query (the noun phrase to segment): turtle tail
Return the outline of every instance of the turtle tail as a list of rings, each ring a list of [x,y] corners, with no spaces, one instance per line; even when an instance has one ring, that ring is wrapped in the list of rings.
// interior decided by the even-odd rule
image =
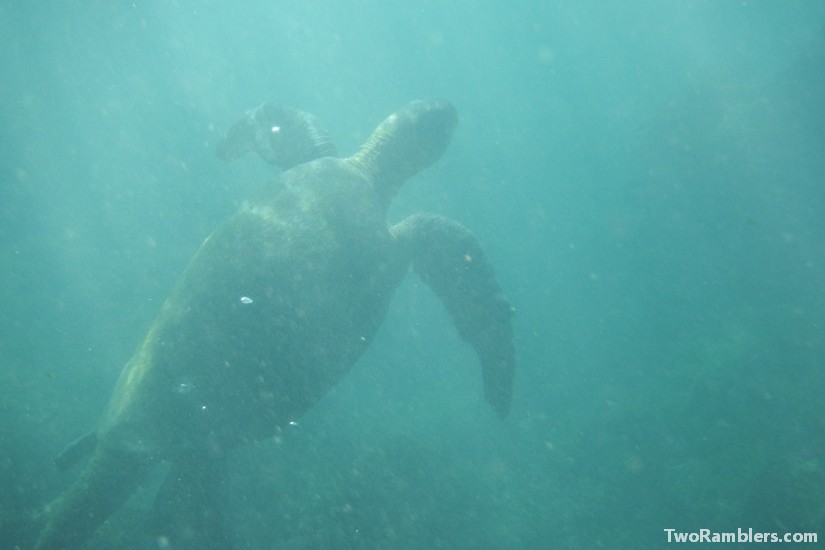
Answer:
[[[376,191],[386,204],[390,202],[405,181],[440,158],[447,147],[458,119],[456,109],[447,100],[415,100],[388,117],[379,125],[358,152],[346,161],[359,168],[373,181]]]
[[[256,152],[266,161],[285,170],[297,165],[323,157],[337,155],[336,149],[328,133],[315,116],[300,110],[270,102],[266,102],[256,108],[249,111],[238,121],[230,127],[223,139],[218,143],[216,154],[224,160],[232,161],[249,152]]]

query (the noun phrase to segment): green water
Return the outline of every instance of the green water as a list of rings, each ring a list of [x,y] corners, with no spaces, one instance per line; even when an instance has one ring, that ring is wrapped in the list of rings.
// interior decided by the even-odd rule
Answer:
[[[475,355],[458,337],[438,299],[412,274],[403,282],[375,343],[344,382],[284,436],[234,451],[225,508],[236,548],[659,548],[667,546],[664,529],[814,531],[825,537],[825,222],[825,4],[811,1],[728,1],[320,2],[192,2],[0,2],[0,502],[0,548],[31,547],[42,508],[69,485],[77,472],[57,473],[50,463],[63,446],[95,425],[117,378],[188,260],[210,231],[278,171],[252,155],[227,165],[213,155],[217,139],[245,110],[269,99],[310,111],[323,120],[344,155],[353,152],[385,116],[411,99],[438,96],[456,104],[461,122],[443,159],[408,183],[391,207],[390,222],[420,210],[444,214],[472,228],[481,240],[513,305],[519,366],[513,410],[504,423],[485,405]],[[151,483],[102,528],[90,548],[137,548],[154,487]]]

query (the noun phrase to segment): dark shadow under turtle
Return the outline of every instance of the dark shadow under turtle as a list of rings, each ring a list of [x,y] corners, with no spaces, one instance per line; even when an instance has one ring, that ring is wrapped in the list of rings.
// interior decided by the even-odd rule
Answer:
[[[218,155],[229,161],[251,150],[284,169],[279,178],[256,194],[205,240],[161,309],[141,346],[125,367],[109,405],[96,429],[65,452],[57,462],[65,468],[87,453],[93,455],[75,483],[50,506],[37,549],[73,548],[82,545],[163,459],[172,464],[155,502],[162,519],[154,523],[154,532],[173,548],[229,547],[220,524],[220,501],[215,488],[222,476],[224,453],[239,445],[271,436],[313,406],[352,366],[374,338],[396,287],[411,266],[442,300],[461,336],[474,347],[480,360],[486,399],[499,416],[505,417],[510,407],[515,366],[511,324],[512,311],[474,234],[456,222],[436,215],[416,214],[389,228],[384,220],[389,203],[406,180],[438,159],[447,147],[458,117],[449,102],[415,100],[383,121],[355,155],[341,160],[315,116],[266,102],[232,126],[218,148]]]

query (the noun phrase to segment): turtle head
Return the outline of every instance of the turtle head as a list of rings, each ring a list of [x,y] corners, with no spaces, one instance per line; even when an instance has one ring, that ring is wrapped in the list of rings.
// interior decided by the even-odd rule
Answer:
[[[322,157],[336,155],[335,147],[317,118],[305,112],[271,102],[266,102],[256,108],[249,111],[241,119],[231,126],[218,145],[216,152],[219,157],[227,161],[232,161],[249,152],[256,152],[265,160],[286,170],[296,165]]]
[[[439,100],[418,100],[410,103],[384,120],[374,131],[367,141],[354,156],[346,160],[361,170],[371,179],[376,191],[388,205],[405,181],[440,158],[447,147],[458,119],[456,110],[450,102]]]

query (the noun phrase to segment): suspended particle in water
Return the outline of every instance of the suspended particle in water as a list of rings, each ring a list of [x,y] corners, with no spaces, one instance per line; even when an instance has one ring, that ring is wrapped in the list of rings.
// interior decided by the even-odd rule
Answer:
[[[251,304],[253,303],[253,299],[247,296],[241,296],[240,298],[240,302],[243,304]]]
[[[194,385],[185,382],[177,385],[174,389],[174,393],[180,395],[184,395],[190,393],[194,389]]]

